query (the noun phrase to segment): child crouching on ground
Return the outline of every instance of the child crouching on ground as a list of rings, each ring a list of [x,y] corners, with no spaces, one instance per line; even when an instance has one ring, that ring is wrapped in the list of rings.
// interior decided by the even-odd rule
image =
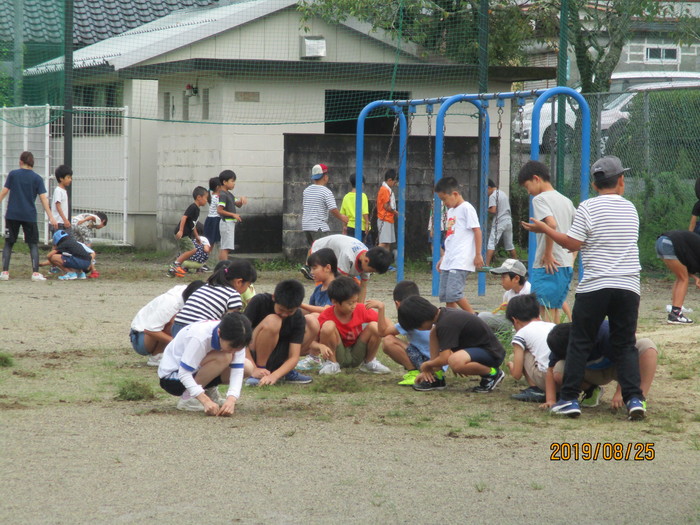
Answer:
[[[53,238],[54,249],[48,255],[48,259],[50,263],[64,271],[64,275],[58,277],[59,280],[65,280],[86,279],[85,271],[89,269],[92,265],[92,259],[94,252],[87,246],[77,241],[66,230],[59,230],[54,233]]]
[[[328,287],[328,294],[333,306],[323,311],[319,316],[320,332],[319,339],[321,344],[320,349],[322,358],[326,360],[318,374],[340,374],[341,368],[358,367],[362,372],[380,374],[390,373],[389,369],[378,361],[376,357],[380,342],[377,323],[378,317],[377,312],[366,308],[364,304],[358,302],[360,287],[353,278],[342,276],[334,280]]]
[[[430,339],[430,347],[431,359],[423,363],[413,388],[418,391],[443,390],[446,386],[442,368],[446,364],[458,375],[464,376],[473,375],[481,376],[481,383],[472,389],[473,392],[486,393],[493,391],[504,378],[504,373],[499,368],[505,358],[505,350],[490,328],[476,316],[465,311],[452,308],[438,308],[426,299],[418,296],[410,296],[403,301],[398,310],[398,321],[405,330],[431,330]]]
[[[181,396],[177,406],[178,410],[195,411],[202,411],[211,416],[229,416],[233,414],[236,402],[240,395],[244,372],[245,348],[252,338],[252,327],[249,320],[240,312],[232,312],[223,316],[221,320],[203,321],[187,326],[167,346],[158,369],[161,387],[171,395]],[[225,401],[219,397],[218,384],[230,384]]]

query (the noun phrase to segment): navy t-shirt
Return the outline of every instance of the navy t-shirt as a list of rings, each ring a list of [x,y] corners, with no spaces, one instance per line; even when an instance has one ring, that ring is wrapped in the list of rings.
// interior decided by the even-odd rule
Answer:
[[[183,215],[187,217],[183,229],[183,237],[192,237],[192,233],[194,226],[199,218],[200,210],[196,203],[193,202],[186,210]],[[174,234],[178,234],[180,222],[179,221],[174,230]]]
[[[38,174],[31,170],[25,169],[18,169],[10,172],[5,182],[4,187],[9,189],[10,193],[8,199],[8,203],[5,218],[11,220],[27,222],[37,222],[37,213],[35,205],[36,196],[47,193],[43,180]]]
[[[309,301],[309,305],[314,306],[325,306],[333,304],[328,296],[327,290],[322,290],[322,284],[319,284],[314,290],[310,297]]]

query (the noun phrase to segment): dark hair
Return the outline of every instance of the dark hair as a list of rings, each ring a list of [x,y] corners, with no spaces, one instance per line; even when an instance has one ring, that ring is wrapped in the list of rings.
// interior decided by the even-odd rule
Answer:
[[[205,282],[201,280],[196,280],[189,283],[182,293],[183,300],[186,302],[192,294],[192,293],[205,284]]]
[[[491,179],[489,177],[487,186],[491,188],[496,188],[497,186],[495,182]]]
[[[528,294],[524,295],[518,295],[509,300],[506,309],[505,317],[512,323],[514,318],[518,320],[518,321],[527,322],[537,318],[540,314],[540,308],[535,294]]]
[[[223,266],[212,274],[209,278],[207,282],[210,286],[230,286],[230,281],[237,279],[241,279],[245,282],[254,283],[257,279],[257,273],[250,261],[243,259],[233,259],[228,266]]]
[[[232,179],[235,181],[237,178],[235,172],[232,170],[223,170],[219,175],[219,179],[222,185],[225,181]]]
[[[559,359],[565,359],[567,351],[568,343],[571,330],[571,323],[562,323],[554,326],[547,336],[547,344],[551,352]]]
[[[232,261],[233,260],[227,259],[218,262],[214,268],[213,272],[217,272],[223,268],[227,268],[231,265]]]
[[[420,295],[418,286],[415,282],[407,280],[403,280],[396,284],[393,291],[393,300],[399,302],[403,301],[405,299],[410,296]]]
[[[385,173],[384,178],[385,181],[389,180],[393,180],[397,179],[397,175],[396,171],[392,168],[388,169],[387,169]]]
[[[220,339],[225,341],[233,347],[238,348],[244,347],[248,345],[252,338],[253,329],[250,320],[243,314],[239,312],[229,312],[222,317],[219,326],[219,333]]]
[[[453,192],[460,192],[459,182],[453,177],[444,177],[438,181],[435,185],[434,190],[435,193],[442,193],[449,194]]]
[[[333,276],[337,275],[337,258],[334,252],[329,248],[322,248],[310,254],[307,259],[307,266],[312,267],[318,265],[323,266],[330,265]]]
[[[204,227],[202,223],[198,221],[197,220],[195,227],[197,232],[200,236],[204,234]]]
[[[95,212],[94,215],[98,217],[104,226],[105,225],[106,225],[108,221],[108,216],[103,212]]]
[[[550,182],[550,175],[548,167],[542,162],[534,160],[528,160],[521,168],[518,174],[518,184],[523,185],[527,181],[532,180],[535,175],[544,181]]]
[[[394,260],[393,253],[383,247],[375,247],[370,249],[366,252],[366,256],[369,262],[369,266],[375,270],[378,274],[382,274],[386,273]]]
[[[352,188],[356,188],[356,175],[354,172],[353,174],[349,176],[348,181]]]
[[[221,186],[221,182],[219,177],[213,177],[209,179],[209,190],[211,191],[215,191],[217,187]]]
[[[695,185],[695,192],[696,196],[700,201],[700,177],[697,178]]]
[[[194,199],[196,199],[200,196],[208,195],[208,191],[202,186],[199,186],[195,187],[192,193],[193,200]]]
[[[28,151],[25,151],[21,153],[19,161],[28,166],[33,167],[34,165],[34,157],[32,153]]]
[[[61,165],[56,168],[55,172],[55,176],[56,180],[60,183],[65,177],[69,175],[72,176],[73,174],[72,170],[69,166],[65,165]]]
[[[360,292],[360,288],[355,279],[345,276],[340,276],[331,282],[327,291],[329,299],[338,303],[341,303],[350,299],[354,296],[359,295]]]
[[[619,178],[623,176],[623,174],[616,175],[602,178],[593,177],[593,182],[597,189],[606,189],[613,188],[617,185]]]
[[[402,301],[398,309],[398,319],[399,323],[404,330],[414,330],[420,328],[425,322],[434,320],[438,311],[437,307],[421,296],[410,296]]]
[[[303,285],[298,281],[294,279],[290,279],[279,282],[276,286],[273,293],[274,297],[274,302],[288,309],[297,308],[302,304],[305,293]]]
[[[511,278],[509,279],[514,279],[517,277],[519,278],[519,282],[522,286],[523,285],[527,282],[527,276],[522,276],[513,272],[508,272],[505,274],[500,274],[502,275],[506,275],[506,274]]]

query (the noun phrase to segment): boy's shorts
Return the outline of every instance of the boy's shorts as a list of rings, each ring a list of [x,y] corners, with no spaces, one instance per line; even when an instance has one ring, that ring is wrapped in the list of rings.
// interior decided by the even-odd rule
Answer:
[[[367,354],[367,343],[359,340],[352,346],[346,348],[341,341],[335,348],[336,359],[341,368],[348,368],[357,367],[363,363]]]
[[[220,228],[221,216],[215,217],[206,217],[204,225],[204,236],[209,240],[211,245],[220,242],[221,237],[220,232]]]
[[[67,268],[72,269],[87,270],[91,264],[91,260],[87,259],[77,258],[71,255],[62,255],[63,266]]]
[[[160,378],[160,385],[163,390],[174,396],[181,396],[187,390],[177,377],[177,372],[176,372],[165,378]],[[203,388],[206,389],[222,384],[221,376],[218,376]]]
[[[150,354],[145,347],[144,332],[138,332],[132,329],[130,332],[130,339],[133,349],[139,354],[143,356],[150,356]]]
[[[270,354],[264,366],[269,372],[273,372],[282,366],[289,357],[289,341],[278,341],[277,345]],[[255,363],[257,356],[255,350],[250,349],[253,360]]]
[[[176,239],[177,244],[179,253],[181,254],[194,249],[194,244],[190,236],[184,236],[179,239]]]
[[[407,356],[414,367],[419,370],[421,365],[425,362],[429,360],[415,345],[409,343],[406,349]]]
[[[675,253],[675,249],[672,242],[670,238],[664,235],[663,235],[656,239],[655,248],[658,258],[662,259],[677,260],[678,258]]]
[[[8,243],[14,244],[17,241],[20,227],[22,227],[25,243],[30,244],[38,244],[39,238],[38,227],[36,222],[17,221],[10,219],[5,219],[5,237]]]
[[[456,302],[463,298],[464,294],[464,289],[467,277],[470,272],[467,270],[447,270],[445,271],[440,271],[439,298],[439,302]]]
[[[227,220],[221,220],[219,227],[221,236],[220,249],[225,250],[235,250],[235,230],[236,222]]]
[[[460,350],[457,350],[457,352],[461,351],[465,351],[469,355],[472,362],[478,363],[488,367],[498,368],[502,363],[504,359],[499,359],[485,349],[478,347],[471,347]]]
[[[506,224],[496,225],[492,226],[490,234],[487,243],[487,250],[495,250],[498,243],[501,238],[503,239],[504,249],[507,251],[514,250],[512,222]]]
[[[530,279],[532,292],[536,294],[539,304],[547,308],[554,309],[561,308],[567,297],[570,285],[573,275],[573,267],[558,267],[558,270],[552,274],[547,273],[545,268],[533,268]]]
[[[382,220],[378,220],[377,223],[379,235],[378,238],[378,244],[391,244],[396,243],[396,238],[394,226],[394,223],[390,223]]]
[[[538,387],[544,391],[546,388],[545,377],[546,379],[546,371],[542,371],[538,368],[535,357],[532,353],[525,351],[524,356],[523,368],[526,374],[536,385]]]

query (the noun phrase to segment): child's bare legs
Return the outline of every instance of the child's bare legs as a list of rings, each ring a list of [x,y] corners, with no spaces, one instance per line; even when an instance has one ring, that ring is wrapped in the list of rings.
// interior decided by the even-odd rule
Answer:
[[[320,325],[318,321],[318,314],[310,314],[305,316],[305,320],[306,324],[304,336],[300,351],[301,356],[310,354],[318,357],[319,351],[314,347],[313,343],[317,341],[320,330]]]
[[[256,365],[259,367],[265,367],[268,359],[276,347],[279,341],[279,336],[282,323],[282,318],[275,314],[268,314],[258,325],[254,330],[251,342],[249,346],[255,353]]]
[[[222,249],[222,247],[219,251],[219,258],[218,256],[219,261],[227,260],[228,259],[229,249]]]
[[[50,256],[49,261],[52,265],[56,266],[62,270],[63,272],[67,272],[68,271],[64,265],[63,264],[62,256],[59,252],[55,252]]]
[[[221,377],[223,384],[228,384],[230,376],[230,370],[229,365],[231,362],[232,357],[230,353],[217,351],[210,351],[204,358],[200,364],[200,367],[195,376],[197,383],[204,387],[216,378]]]
[[[471,356],[464,350],[458,350],[450,355],[448,359],[448,366],[457,374],[463,376],[475,375],[484,376],[491,374],[491,368],[478,362],[472,361]]]
[[[191,257],[196,253],[196,249],[192,249],[182,253],[180,255],[176,260],[177,265],[182,265],[183,262],[187,260]]]
[[[455,302],[446,302],[446,306],[450,308],[456,308],[458,307],[474,315],[475,311],[465,297],[464,297]]]
[[[564,301],[562,305],[562,311],[564,312],[570,322],[573,320],[571,307],[569,306],[568,302]]]
[[[363,362],[368,363],[375,359],[378,351],[381,338],[379,335],[377,322],[370,322],[362,332],[358,338],[358,340],[367,343],[367,353]]]
[[[559,308],[548,308],[544,306],[540,305],[540,316],[543,321],[551,322],[557,324],[559,324],[560,319],[559,314]]]
[[[340,335],[334,322],[326,322],[321,326],[319,334],[319,342],[327,347],[329,351],[327,355],[321,356],[325,359],[337,363],[336,348],[341,340]]]
[[[647,397],[653,381],[657,367],[658,355],[657,349],[652,347],[639,356],[640,376],[640,387],[645,398]]]
[[[163,352],[168,343],[155,337],[147,332],[144,332],[144,346],[147,351],[152,355],[159,354]]]
[[[415,367],[407,355],[406,350],[408,344],[397,337],[393,335],[387,335],[382,340],[382,346],[384,353],[397,363],[402,366],[407,370],[414,370]]]
[[[666,265],[674,274],[676,278],[672,288],[672,306],[678,307],[682,307],[687,292],[689,280],[688,268],[676,259],[663,259]]]

